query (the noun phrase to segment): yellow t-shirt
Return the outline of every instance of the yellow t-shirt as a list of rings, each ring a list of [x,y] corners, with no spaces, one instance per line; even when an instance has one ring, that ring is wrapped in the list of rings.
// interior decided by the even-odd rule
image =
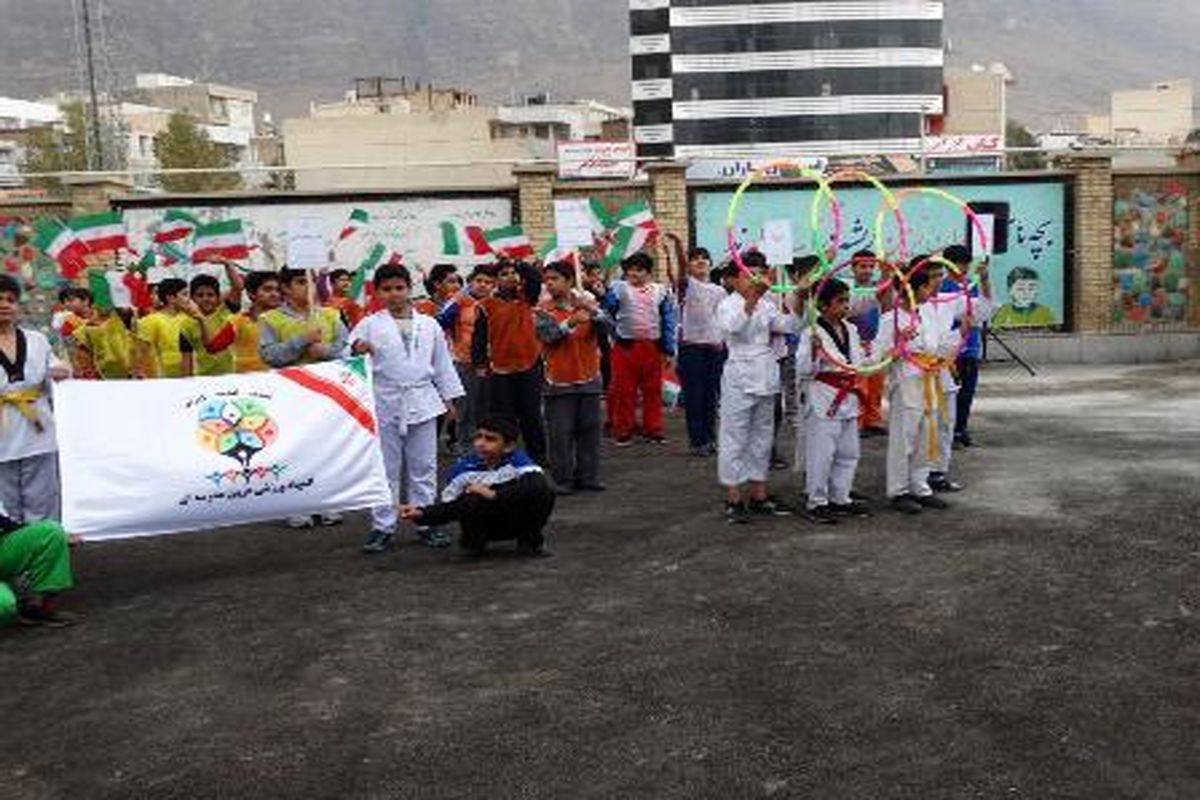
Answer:
[[[249,373],[266,371],[270,368],[262,361],[259,349],[259,323],[244,312],[233,316],[233,321],[236,337],[233,348],[236,369],[237,373]]]
[[[132,335],[118,314],[113,312],[102,322],[80,326],[74,330],[73,337],[81,348],[86,349],[98,374],[104,379],[117,380],[130,378],[132,365]]]
[[[181,331],[194,356],[194,375],[199,376],[215,376],[231,374],[235,371],[235,355],[233,347],[235,340],[234,314],[223,306],[204,318],[204,323],[209,339],[209,345],[205,344],[199,322],[190,318]]]
[[[137,325],[137,338],[149,346],[151,362],[149,371],[151,376],[167,378],[183,377],[182,352],[180,345],[180,338],[183,333],[196,325],[194,320],[182,313],[169,313],[158,311],[140,319]]]

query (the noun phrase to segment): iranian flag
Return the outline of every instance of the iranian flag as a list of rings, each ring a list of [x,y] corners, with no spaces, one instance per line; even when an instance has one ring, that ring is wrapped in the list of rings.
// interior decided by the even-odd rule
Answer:
[[[487,231],[483,235],[492,252],[514,260],[530,259],[535,256],[535,251],[529,238],[525,234],[521,226],[516,225]]]
[[[87,247],[89,253],[98,254],[130,249],[126,227],[121,213],[114,211],[88,215],[69,219],[67,224]]]
[[[345,226],[341,231],[339,235],[339,241],[343,241],[368,228],[370,223],[370,217],[368,212],[362,209],[354,209],[351,214]]]
[[[186,211],[173,209],[168,210],[154,232],[153,241],[158,245],[181,242],[191,236],[195,230],[201,226],[200,220]]]
[[[613,226],[605,237],[603,264],[606,268],[613,268],[626,258],[642,250],[659,235],[659,228],[649,204],[645,201],[638,201],[624,207],[612,216]]]
[[[492,255],[492,251],[484,234],[483,229],[476,226],[459,226],[452,222],[446,221],[440,223],[442,241],[442,254],[448,257],[461,257],[472,256],[479,257]]]
[[[39,250],[58,263],[63,277],[72,281],[88,267],[85,259],[88,253],[88,247],[77,235],[75,231],[56,218],[48,217],[36,220],[34,246]]]
[[[386,247],[381,243],[376,243],[368,253],[366,257],[354,274],[350,290],[350,298],[356,302],[363,305],[367,304],[373,294],[370,281],[379,265],[386,254]]]
[[[248,259],[250,250],[241,219],[216,222],[198,227],[195,232],[191,259],[194,264],[213,261],[235,261]]]
[[[109,271],[98,269],[93,269],[88,271],[88,287],[93,296],[93,303],[98,310],[107,311],[119,308],[132,308],[143,309],[153,306],[150,290],[145,275],[129,271]]]

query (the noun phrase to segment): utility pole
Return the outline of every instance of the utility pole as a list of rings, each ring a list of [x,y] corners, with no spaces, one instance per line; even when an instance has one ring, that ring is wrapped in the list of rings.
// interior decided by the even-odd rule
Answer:
[[[80,0],[82,12],[82,22],[85,41],[86,67],[90,98],[90,121],[93,145],[88,152],[89,167],[94,170],[102,170],[104,165],[103,143],[101,137],[100,117],[95,69],[89,0]]]

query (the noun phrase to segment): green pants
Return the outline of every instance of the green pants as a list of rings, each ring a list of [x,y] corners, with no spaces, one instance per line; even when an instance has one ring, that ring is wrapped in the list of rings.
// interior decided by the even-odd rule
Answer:
[[[61,524],[51,521],[41,521],[0,536],[0,624],[6,623],[17,617],[17,599],[6,582],[23,575],[31,591],[40,594],[57,594],[73,587],[68,537]]]

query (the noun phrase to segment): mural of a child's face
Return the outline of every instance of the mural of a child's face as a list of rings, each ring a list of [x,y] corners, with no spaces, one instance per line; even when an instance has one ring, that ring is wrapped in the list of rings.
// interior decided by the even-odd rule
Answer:
[[[1022,279],[1014,282],[1010,292],[1010,301],[1015,308],[1028,308],[1034,305],[1037,301],[1040,289],[1040,281],[1033,279]]]

